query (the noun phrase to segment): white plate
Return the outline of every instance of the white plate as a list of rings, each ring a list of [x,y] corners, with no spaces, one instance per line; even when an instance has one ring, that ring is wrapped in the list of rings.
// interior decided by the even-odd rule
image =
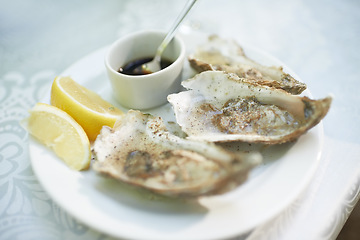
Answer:
[[[173,200],[153,195],[145,191],[137,190],[113,180],[98,175],[92,170],[80,172],[70,170],[50,151],[32,139],[30,143],[30,154],[33,169],[39,181],[54,201],[76,218],[93,228],[110,235],[117,237],[140,239],[214,239],[236,236],[247,232],[257,226],[274,217],[290,205],[309,183],[319,162],[323,139],[323,130],[321,123],[292,144],[285,144],[267,148],[263,151],[265,158],[264,164],[256,168],[251,174],[247,182],[230,193],[213,197],[205,197],[198,200],[187,201],[177,199]],[[110,86],[105,74],[103,61],[107,46],[85,57],[68,68],[62,75],[70,75],[79,83],[99,93],[107,100],[118,106],[111,94]],[[264,64],[271,65],[285,65],[276,59],[260,51],[250,47],[245,47],[245,51],[248,56]],[[166,119],[172,118],[173,114],[169,104],[151,111],[162,116]],[[184,39],[189,50],[203,40],[198,36],[185,36]],[[185,68],[184,79],[192,74],[187,64]],[[285,67],[285,70],[299,79],[291,70]],[[44,98],[44,102],[49,102],[49,94]]]

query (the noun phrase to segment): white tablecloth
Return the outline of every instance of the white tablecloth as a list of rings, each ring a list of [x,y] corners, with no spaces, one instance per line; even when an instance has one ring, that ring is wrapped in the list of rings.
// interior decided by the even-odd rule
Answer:
[[[360,108],[360,97],[357,84],[360,79],[360,2],[352,0],[334,1],[279,0],[275,1],[255,0],[225,0],[202,0],[196,6],[180,31],[191,30],[235,38],[264,50],[282,60],[304,80],[315,97],[320,98],[332,93],[334,100],[330,111],[323,121],[325,136],[324,147],[320,165],[311,183],[297,200],[272,220],[237,238],[242,239],[335,239],[358,200],[360,188],[360,130],[359,126]],[[186,1],[151,0],[68,1],[0,0],[0,186],[0,239],[112,239],[105,234],[97,232],[73,219],[70,214],[58,207],[41,187],[32,171],[28,151],[28,135],[18,122],[27,116],[27,111],[47,92],[54,77],[83,56],[110,43],[127,33],[142,29],[156,29],[167,30]]]

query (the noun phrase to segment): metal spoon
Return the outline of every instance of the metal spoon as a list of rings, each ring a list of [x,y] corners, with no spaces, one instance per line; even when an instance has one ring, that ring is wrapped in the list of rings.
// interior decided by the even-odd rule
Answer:
[[[153,73],[161,70],[161,56],[168,44],[173,38],[174,37],[177,30],[181,23],[188,13],[197,0],[189,0],[171,28],[162,42],[159,46],[156,52],[155,57],[151,61],[144,64],[143,64],[135,69],[134,72],[145,74]]]

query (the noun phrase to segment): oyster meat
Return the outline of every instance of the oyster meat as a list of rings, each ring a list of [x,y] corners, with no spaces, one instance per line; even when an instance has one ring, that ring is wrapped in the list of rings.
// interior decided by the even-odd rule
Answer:
[[[209,41],[205,43],[197,48],[193,54],[189,56],[190,65],[199,72],[210,70],[219,70],[237,74],[240,78],[247,78],[260,84],[276,88],[282,89],[292,94],[299,94],[307,88],[305,84],[295,79],[289,74],[284,72],[282,67],[269,66],[264,66],[248,58],[241,47],[234,40],[222,39],[215,35],[209,37]]]
[[[262,161],[262,157],[258,152],[246,153],[236,153],[225,150],[212,143],[208,143],[183,139],[168,132],[161,118],[155,117],[134,110],[130,110],[123,118],[115,124],[114,128],[104,127],[94,143],[93,150],[96,157],[93,167],[98,172],[111,176],[124,182],[144,188],[156,193],[169,196],[194,197],[223,193],[230,190],[245,181],[250,170]]]
[[[318,100],[312,100],[307,97],[302,97],[290,94],[282,90],[257,84],[244,78],[239,78],[237,75],[220,71],[205,71],[188,80],[183,81],[182,85],[189,90],[174,94],[168,95],[168,101],[172,104],[176,117],[177,122],[188,136],[189,139],[214,142],[242,141],[252,143],[277,144],[292,141],[296,139],[318,123],[327,113],[331,103],[331,97]]]

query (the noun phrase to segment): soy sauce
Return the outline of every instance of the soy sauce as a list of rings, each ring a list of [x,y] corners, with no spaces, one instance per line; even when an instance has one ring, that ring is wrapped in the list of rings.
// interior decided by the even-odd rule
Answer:
[[[151,61],[154,58],[150,57],[146,57],[146,58],[137,59],[126,64],[122,67],[120,67],[118,72],[121,73],[128,75],[144,75],[152,73],[153,72],[147,71],[143,71],[135,70],[136,68],[141,66],[141,65]],[[172,64],[172,61],[165,59],[162,58],[160,64],[162,70]]]

